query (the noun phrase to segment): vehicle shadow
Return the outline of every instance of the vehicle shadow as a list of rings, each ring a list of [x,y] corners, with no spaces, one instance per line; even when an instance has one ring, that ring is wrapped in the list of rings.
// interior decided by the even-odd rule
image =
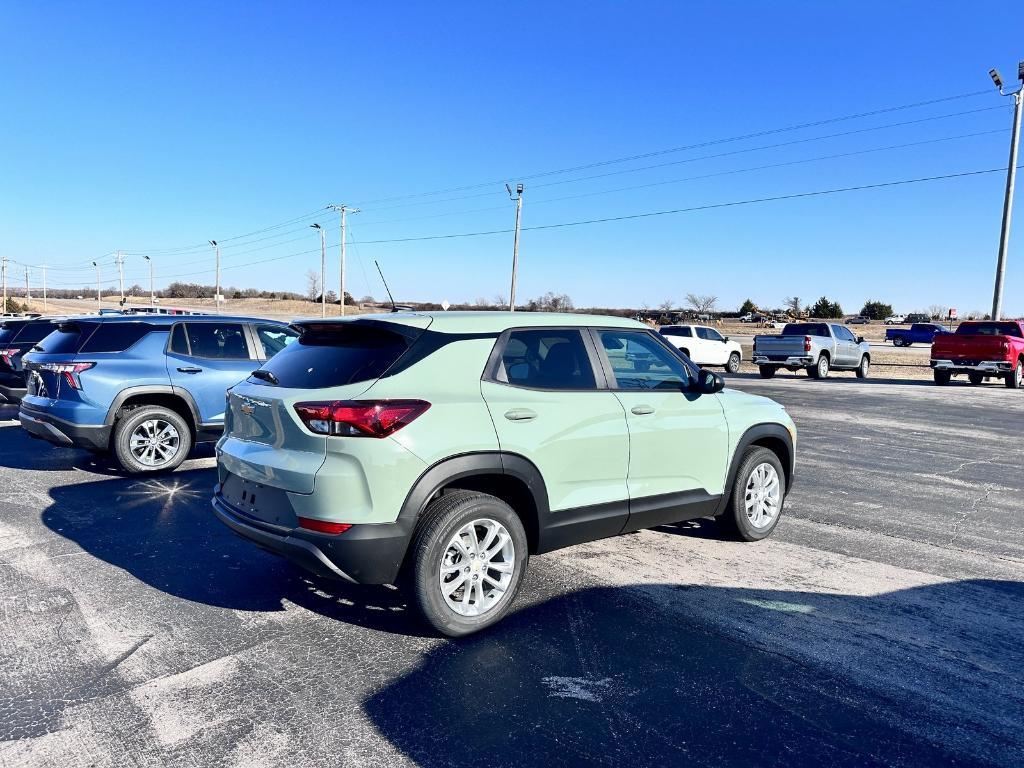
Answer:
[[[764,379],[757,373],[742,372],[726,375],[726,383],[734,379],[766,382],[785,381],[789,379],[798,379],[811,383],[823,385],[841,385],[845,383],[853,383],[861,385],[896,385],[917,387],[921,386],[932,387],[936,386],[932,379],[882,378],[871,376],[865,379],[860,379],[851,373],[839,372],[824,379],[814,379],[801,371],[793,372],[781,371],[771,379]],[[960,382],[954,378],[948,386],[952,387],[961,384],[968,385],[967,381]]]
[[[64,471],[77,469],[100,475],[115,476],[126,476],[125,471],[111,454],[58,446],[31,436],[17,423],[17,409],[13,413],[14,423],[0,423],[0,468],[40,471]],[[189,460],[210,458],[214,456],[214,443],[202,443],[194,447]],[[5,414],[0,413],[0,422]]]
[[[1023,714],[1021,656],[1009,624],[993,612],[967,632],[973,636],[909,638],[901,632],[925,611],[953,607],[979,595],[999,593],[1001,606],[1024,599],[1024,583],[978,581],[936,585],[869,597],[666,584],[584,589],[525,607],[485,633],[437,646],[417,668],[366,699],[363,706],[377,728],[412,761],[428,768],[479,764],[653,766],[677,765],[840,766],[890,765],[1011,764],[1024,743],[1015,724]],[[769,626],[763,645],[736,641],[745,633],[713,628],[688,619],[692,607],[719,605],[724,615]],[[864,661],[872,687],[859,686],[843,675],[872,652],[872,632],[890,632],[892,648]],[[866,634],[845,621],[871,624]],[[933,685],[939,688],[923,697],[917,688]],[[809,663],[804,653],[822,657]]]
[[[206,605],[244,611],[281,611],[283,599],[341,621],[405,635],[425,635],[427,629],[410,616],[401,593],[391,587],[365,587],[311,577],[281,558],[268,553],[234,534],[213,515],[210,500],[217,477],[215,468],[188,469],[157,477],[120,477],[93,482],[56,486],[49,491],[53,503],[42,512],[42,522],[50,529],[72,541],[88,553],[127,572],[152,587],[179,598]]]

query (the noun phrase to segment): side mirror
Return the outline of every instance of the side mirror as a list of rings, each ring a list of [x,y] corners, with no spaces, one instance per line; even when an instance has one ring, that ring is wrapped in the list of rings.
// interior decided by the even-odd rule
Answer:
[[[724,336],[723,339],[724,342],[728,342],[730,339],[730,337],[728,336]]]
[[[857,343],[864,343],[865,341],[865,337],[861,336],[858,336],[857,339]]]
[[[725,386],[725,382],[723,377],[715,372],[703,368],[700,369],[696,380],[694,384],[694,389],[701,394],[714,394],[723,390]]]

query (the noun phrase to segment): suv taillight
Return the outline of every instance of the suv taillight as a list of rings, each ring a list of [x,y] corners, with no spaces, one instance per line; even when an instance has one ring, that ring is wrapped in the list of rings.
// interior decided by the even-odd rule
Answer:
[[[20,351],[16,348],[11,348],[7,349],[0,349],[0,357],[6,365],[13,367],[12,358]]]
[[[811,338],[808,334],[804,339],[804,352],[811,352]]]
[[[94,367],[97,363],[91,362],[75,363],[66,364],[56,363],[43,363],[38,366],[41,370],[49,371],[62,374],[69,386],[76,390],[82,390],[81,380],[80,382],[79,374]]]
[[[381,400],[371,401],[305,402],[296,404],[294,408],[300,419],[311,432],[321,435],[383,438],[399,430],[420,416],[430,407],[430,403],[418,400]]]

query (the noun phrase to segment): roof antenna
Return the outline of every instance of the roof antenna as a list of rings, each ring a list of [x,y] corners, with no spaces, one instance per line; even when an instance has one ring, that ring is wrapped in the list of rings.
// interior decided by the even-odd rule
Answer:
[[[380,275],[385,288],[388,294],[391,304],[393,313],[399,312],[395,303],[385,278],[384,277],[381,269],[377,260],[374,260],[375,265],[377,268]]]

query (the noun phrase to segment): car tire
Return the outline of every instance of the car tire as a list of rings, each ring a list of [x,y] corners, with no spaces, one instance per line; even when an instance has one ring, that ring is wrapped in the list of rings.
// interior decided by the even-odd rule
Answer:
[[[858,379],[865,379],[869,376],[870,362],[868,355],[863,355],[855,372]]]
[[[739,371],[741,362],[741,357],[738,352],[731,353],[727,362],[724,367],[726,371],[731,374],[735,374]]]
[[[731,537],[750,542],[766,538],[775,528],[782,514],[785,499],[786,479],[781,461],[773,451],[760,446],[751,446],[744,454],[732,485],[729,503],[719,520]],[[758,501],[758,492],[764,489],[763,501]],[[774,497],[775,505],[764,503]],[[773,493],[766,492],[769,487],[775,488]],[[771,514],[763,514],[772,509]]]
[[[933,370],[933,375],[935,384],[941,386],[945,386],[949,384],[951,380],[951,373],[948,371]]]
[[[759,366],[759,373],[762,379],[770,379],[774,377],[777,371],[776,367],[770,366]]]
[[[124,410],[115,423],[112,442],[114,453],[118,461],[127,472],[135,474],[173,471],[188,457],[192,447],[192,435],[190,426],[177,412],[161,406],[143,405]]]
[[[985,377],[978,373],[968,373],[968,378],[971,384],[975,386],[981,385],[983,382]]]
[[[459,490],[441,496],[428,506],[415,531],[410,551],[409,577],[414,606],[426,622],[443,635],[457,637],[477,632],[499,621],[509,610],[521,585],[529,560],[528,542],[522,522],[513,509],[502,500],[488,494]],[[481,566],[477,565],[478,548],[493,531],[498,538],[503,532],[508,538],[507,543]],[[444,596],[443,587],[457,581],[451,598]],[[457,569],[445,575],[447,582],[442,580],[442,569]],[[512,571],[496,570],[510,562]],[[484,592],[485,582],[490,582],[490,595]],[[456,540],[462,542],[461,552]],[[472,531],[464,532],[471,525]]]
[[[898,337],[894,337],[892,341],[893,341],[894,347],[901,347],[903,346],[903,342],[902,338]]]
[[[830,370],[830,363],[827,355],[822,354],[815,365],[807,368],[809,376],[815,379],[824,379],[828,377]]]
[[[1013,389],[1019,389],[1024,387],[1024,360],[1018,359],[1014,370],[1005,377],[1005,387]]]

